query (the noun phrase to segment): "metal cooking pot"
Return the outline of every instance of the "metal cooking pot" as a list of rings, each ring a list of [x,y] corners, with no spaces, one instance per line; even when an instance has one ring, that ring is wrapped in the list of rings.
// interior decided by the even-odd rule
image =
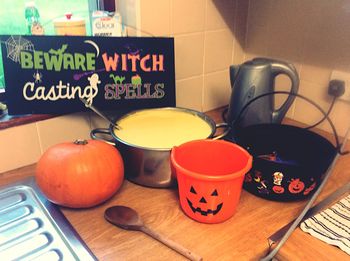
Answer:
[[[128,143],[117,136],[114,131],[114,126],[110,124],[109,128],[99,128],[92,130],[90,134],[93,139],[99,139],[115,145],[121,153],[123,157],[125,169],[125,175],[127,179],[140,185],[151,187],[165,188],[173,185],[175,180],[172,174],[169,161],[171,148],[152,148],[144,147]],[[139,110],[128,113],[116,120],[116,123],[121,120],[127,117],[132,117],[133,113],[140,112],[147,110],[173,110],[183,112],[200,117],[202,119],[211,127],[211,133],[207,138],[219,139],[225,136],[229,130],[227,123],[216,124],[210,117],[198,111],[184,108],[167,107],[165,108],[160,108]],[[218,128],[227,128],[224,132],[218,136],[214,136]],[[112,139],[106,139],[105,135],[112,136]]]

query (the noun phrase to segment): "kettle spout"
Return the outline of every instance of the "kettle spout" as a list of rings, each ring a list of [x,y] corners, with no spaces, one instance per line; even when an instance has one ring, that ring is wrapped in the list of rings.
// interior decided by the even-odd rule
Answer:
[[[230,78],[231,88],[233,88],[235,80],[237,77],[238,72],[240,67],[239,65],[231,65],[229,69],[230,69]]]

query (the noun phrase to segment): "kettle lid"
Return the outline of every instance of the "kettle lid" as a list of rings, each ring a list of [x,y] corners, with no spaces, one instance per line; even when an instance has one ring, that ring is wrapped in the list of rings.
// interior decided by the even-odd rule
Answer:
[[[242,66],[252,67],[256,67],[267,66],[274,62],[276,62],[276,60],[274,60],[267,58],[260,57],[249,60],[243,63]]]

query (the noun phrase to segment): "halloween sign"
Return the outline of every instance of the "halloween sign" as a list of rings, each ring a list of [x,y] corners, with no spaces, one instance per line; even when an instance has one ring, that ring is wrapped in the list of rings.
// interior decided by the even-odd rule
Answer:
[[[9,110],[9,114],[42,113],[50,113],[54,114],[87,110],[79,98],[85,99],[88,103],[105,110],[120,109],[130,109],[171,106],[175,106],[174,38],[126,37],[87,37],[65,36],[0,36],[5,76],[6,93]]]

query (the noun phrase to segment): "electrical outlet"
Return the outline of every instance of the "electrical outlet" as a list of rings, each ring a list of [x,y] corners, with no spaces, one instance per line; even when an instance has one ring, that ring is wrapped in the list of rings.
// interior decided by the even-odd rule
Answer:
[[[339,99],[345,101],[350,102],[350,73],[348,72],[333,70],[331,74],[330,80],[337,79],[337,80],[341,80],[345,82],[345,92],[341,97],[340,95]]]

